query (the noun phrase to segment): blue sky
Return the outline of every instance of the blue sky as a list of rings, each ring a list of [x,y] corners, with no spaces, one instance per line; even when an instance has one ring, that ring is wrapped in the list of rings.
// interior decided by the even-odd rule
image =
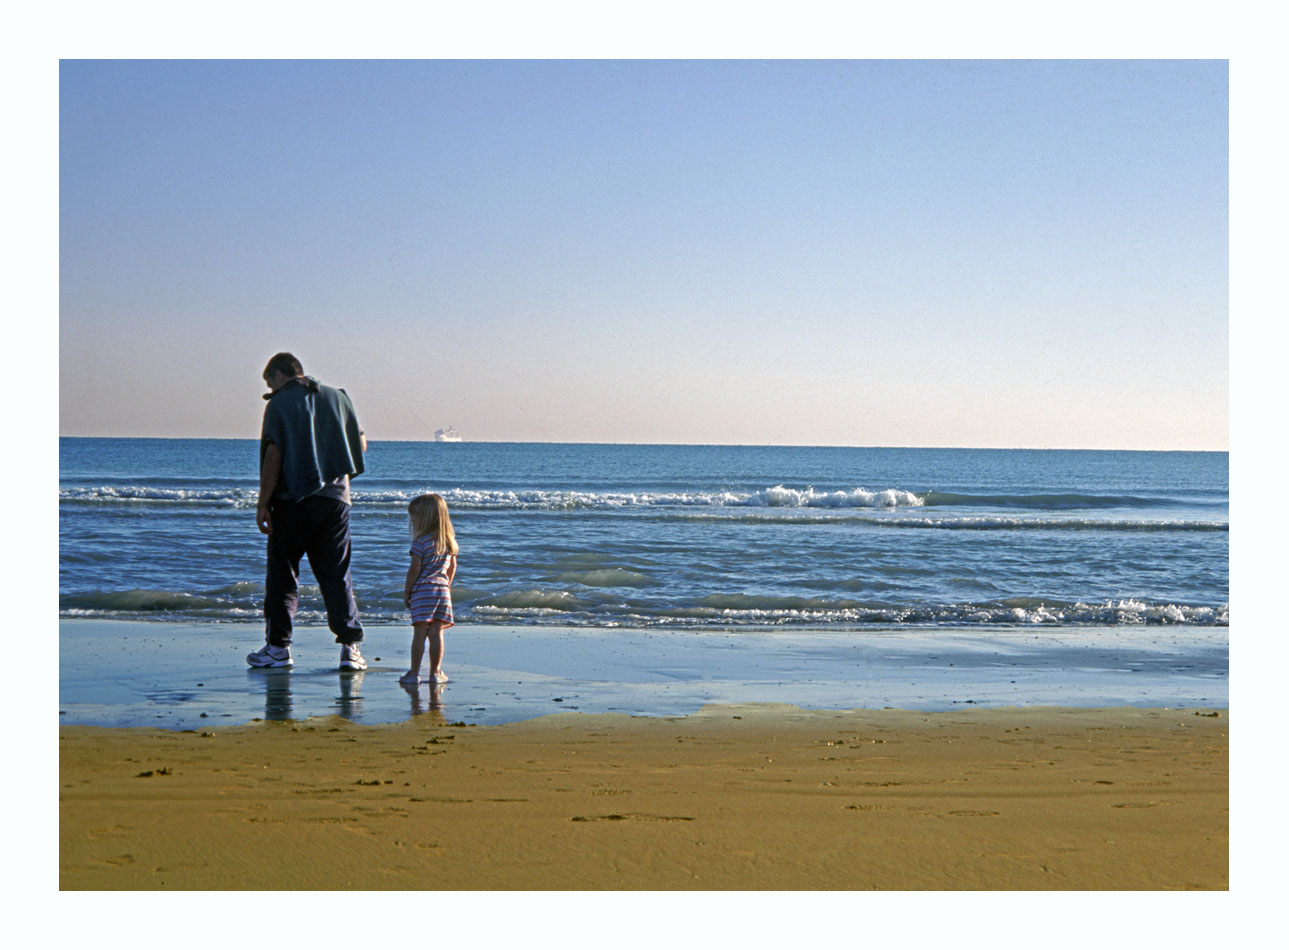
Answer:
[[[1228,436],[1228,72],[1225,61],[66,61],[60,67],[60,432],[66,435],[256,436],[260,368],[276,349],[293,349],[311,373],[352,393],[371,438],[418,439],[452,423],[469,439],[574,441],[1226,449]],[[194,398],[173,399],[177,375]]]

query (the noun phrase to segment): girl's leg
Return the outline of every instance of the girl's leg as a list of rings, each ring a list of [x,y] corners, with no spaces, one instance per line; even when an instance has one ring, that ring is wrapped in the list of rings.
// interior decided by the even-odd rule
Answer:
[[[431,677],[436,680],[443,678],[442,661],[444,650],[444,628],[442,622],[434,621],[427,624],[430,656]]]
[[[410,672],[419,673],[427,636],[428,625],[423,622],[413,623],[413,637],[411,647],[411,661]]]

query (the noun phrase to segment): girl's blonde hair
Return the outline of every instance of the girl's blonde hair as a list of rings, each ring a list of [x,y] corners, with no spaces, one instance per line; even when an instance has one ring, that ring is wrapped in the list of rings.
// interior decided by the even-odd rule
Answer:
[[[410,502],[408,507],[413,537],[418,538],[429,535],[433,537],[436,549],[440,552],[446,551],[455,556],[458,552],[458,546],[446,503],[440,495],[431,493],[418,496]]]

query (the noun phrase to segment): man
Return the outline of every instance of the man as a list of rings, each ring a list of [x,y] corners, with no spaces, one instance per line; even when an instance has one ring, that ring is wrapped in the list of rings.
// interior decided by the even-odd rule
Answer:
[[[270,391],[263,419],[260,450],[260,483],[256,517],[259,530],[268,536],[265,609],[266,647],[247,656],[247,662],[253,667],[291,667],[293,663],[290,652],[293,619],[297,608],[299,564],[305,554],[321,590],[331,631],[341,645],[340,670],[362,670],[367,667],[360,648],[363,633],[354,596],[350,568],[350,477],[362,474],[366,442],[349,395],[304,375],[300,360],[285,351],[271,358],[262,375]]]

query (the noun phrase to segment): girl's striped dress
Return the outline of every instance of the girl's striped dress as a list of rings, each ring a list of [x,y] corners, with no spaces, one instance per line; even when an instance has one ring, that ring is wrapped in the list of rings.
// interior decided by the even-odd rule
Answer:
[[[413,585],[410,599],[411,605],[411,619],[413,623],[441,621],[445,628],[454,625],[451,596],[447,573],[451,556],[450,552],[437,550],[434,538],[430,534],[414,539],[410,551],[411,556],[420,558],[421,570]]]

